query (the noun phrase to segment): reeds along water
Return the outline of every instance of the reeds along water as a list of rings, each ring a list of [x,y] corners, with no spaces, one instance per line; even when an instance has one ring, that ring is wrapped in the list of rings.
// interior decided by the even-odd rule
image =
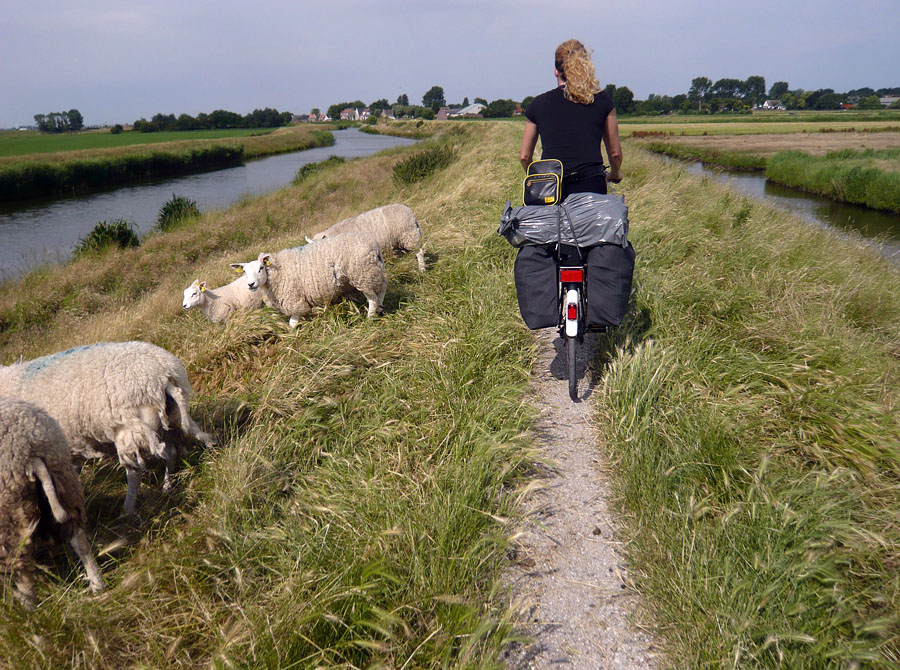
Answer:
[[[28,159],[0,166],[0,201],[9,201],[36,197],[70,194],[147,179],[206,171],[238,165],[246,159],[334,144],[334,137],[330,131],[321,129],[308,131],[273,133],[257,136],[205,143],[198,146],[185,146],[184,142],[151,150],[103,152],[94,156],[64,158]]]
[[[777,153],[768,160],[766,167],[766,177],[773,182],[840,201],[863,205],[870,208],[900,213],[900,150],[868,150],[863,152],[845,151],[833,152],[823,156],[814,156],[798,151],[786,151]],[[877,161],[887,161],[895,169],[887,169],[880,166]]]

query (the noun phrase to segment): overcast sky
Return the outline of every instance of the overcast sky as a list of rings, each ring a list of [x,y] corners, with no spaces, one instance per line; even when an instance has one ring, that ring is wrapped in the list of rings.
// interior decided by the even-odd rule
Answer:
[[[553,51],[558,43],[573,36],[592,48],[599,81],[629,87],[640,100],[651,94],[685,94],[695,76],[739,78],[762,74],[768,87],[782,79],[792,88],[845,90],[900,86],[900,0],[743,0],[540,0],[318,0],[143,0],[82,0],[76,3],[0,0],[0,127],[33,124],[34,114],[79,109],[86,124],[125,123],[160,112],[195,115],[221,108],[243,114],[266,106],[298,113],[344,101],[396,100],[403,92],[417,105],[431,85],[441,85],[450,104],[477,97],[522,99],[553,87]]]

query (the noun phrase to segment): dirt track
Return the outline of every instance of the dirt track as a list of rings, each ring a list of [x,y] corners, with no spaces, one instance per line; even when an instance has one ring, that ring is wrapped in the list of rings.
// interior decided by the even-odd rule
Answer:
[[[594,358],[595,335],[589,334],[578,352],[579,391],[582,401],[574,404],[569,397],[563,344],[553,328],[537,332],[540,351],[533,382],[534,401],[543,411],[535,430],[535,442],[547,464],[539,466],[533,482],[536,488],[525,501],[528,514],[513,553],[515,568],[507,577],[521,632],[531,637],[530,643],[509,648],[506,665],[512,670],[549,668],[635,670],[658,668],[655,642],[634,622],[640,601],[631,586],[604,475],[605,457],[594,428],[594,379],[588,364]]]

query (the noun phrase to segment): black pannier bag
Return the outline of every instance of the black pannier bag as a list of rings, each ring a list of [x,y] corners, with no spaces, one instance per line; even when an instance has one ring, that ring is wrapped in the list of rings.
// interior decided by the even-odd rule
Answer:
[[[588,326],[616,326],[620,325],[626,313],[631,293],[636,253],[629,241],[626,247],[612,244],[603,244],[586,249],[586,322]]]
[[[579,246],[585,256],[586,321],[588,326],[619,326],[626,313],[632,287],[635,252],[627,238],[628,228],[627,208],[623,196],[588,193],[577,193],[568,197],[563,206],[526,206],[513,208],[507,201],[498,233],[519,249],[514,268],[514,276],[520,313],[528,328],[535,329],[557,326],[559,317],[558,294],[558,265],[555,252],[558,244]]]
[[[549,246],[525,246],[519,250],[514,266],[514,277],[520,313],[528,329],[537,329],[558,326],[558,290],[557,265],[553,249]]]

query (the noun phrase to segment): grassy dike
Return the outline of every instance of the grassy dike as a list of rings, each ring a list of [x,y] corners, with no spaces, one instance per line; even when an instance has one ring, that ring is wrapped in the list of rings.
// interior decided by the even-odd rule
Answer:
[[[848,202],[900,214],[900,149],[868,150],[863,151],[847,150],[829,152],[824,156],[813,156],[800,151],[785,151],[775,154],[766,163],[766,177],[773,182],[842,202]]]
[[[195,417],[218,435],[219,447],[190,454],[175,491],[166,497],[152,481],[141,490],[140,521],[131,528],[116,518],[124,495],[124,476],[114,467],[90,465],[83,471],[92,535],[111,589],[97,598],[86,596],[76,568],[60,556],[42,578],[45,600],[35,613],[21,612],[5,589],[0,604],[0,659],[16,659],[16,667],[366,667],[423,668],[493,667],[510,630],[505,622],[507,599],[497,582],[521,478],[531,459],[523,434],[534,416],[525,393],[535,345],[516,315],[511,248],[495,234],[502,202],[518,197],[520,126],[513,123],[428,124],[453,129],[457,161],[418,184],[400,189],[391,180],[391,166],[417,148],[321,168],[295,187],[247,201],[169,233],[152,236],[137,249],[116,251],[40,272],[0,289],[0,361],[5,363],[88,342],[139,337],[166,347],[184,359],[196,389]],[[634,305],[598,362],[598,448],[609,452],[634,578],[668,645],[669,667],[888,668],[900,663],[900,613],[897,395],[900,320],[898,272],[865,246],[840,240],[627,145],[625,184],[638,256]],[[423,221],[431,269],[421,278],[411,257],[390,261],[386,317],[367,322],[357,304],[340,303],[291,332],[281,317],[262,310],[218,327],[180,309],[181,290],[197,276],[215,285],[230,280],[226,263],[299,243],[304,236],[350,214],[397,199],[409,203]]]
[[[617,337],[600,392],[600,425],[615,463],[615,485],[630,528],[629,548],[640,589],[648,596],[677,668],[896,668],[900,662],[900,527],[897,509],[900,486],[900,439],[897,420],[900,340],[900,274],[865,244],[839,239],[764,204],[752,202],[639,151],[628,151],[626,189],[632,213],[632,238],[638,251],[637,288],[629,323]]]
[[[255,136],[228,138],[220,140],[190,140],[134,145],[118,148],[35,154],[0,159],[0,201],[10,201],[45,196],[75,193],[143,180],[215,169],[241,164],[246,159],[334,144],[334,138],[328,129],[309,126],[282,129]]]
[[[183,358],[197,393],[192,410],[199,422],[213,429],[220,445],[190,454],[174,493],[166,497],[147,476],[139,504],[140,520],[132,527],[117,518],[125,481],[118,468],[89,464],[83,472],[92,538],[111,588],[96,599],[83,592],[78,569],[59,555],[42,581],[44,601],[34,613],[23,612],[4,588],[0,608],[0,657],[21,668],[222,667],[268,668],[359,667],[492,667],[509,629],[503,622],[506,602],[496,591],[517,479],[527,453],[521,437],[532,413],[521,401],[535,347],[515,314],[510,248],[495,232],[502,203],[515,192],[518,164],[507,155],[511,139],[504,125],[481,125],[454,132],[457,162],[417,184],[397,190],[391,166],[418,147],[327,167],[291,187],[200,218],[196,224],[148,238],[138,250],[119,250],[35,274],[0,290],[0,313],[7,319],[0,351],[3,363],[98,340],[149,339]],[[208,324],[200,313],[180,311],[181,290],[197,276],[215,285],[231,280],[227,263],[302,242],[303,236],[359,211],[395,200],[410,203],[424,224],[431,268],[420,277],[413,257],[391,260],[385,318],[367,321],[362,306],[345,301],[290,332],[283,317],[264,310],[237,318],[224,327]]]
[[[687,146],[673,142],[649,142],[644,146],[648,150],[684,160],[693,161],[699,161],[705,165],[719,167],[731,170],[752,171],[761,171],[766,169],[766,158],[751,153],[734,151],[725,151],[712,148]]]

